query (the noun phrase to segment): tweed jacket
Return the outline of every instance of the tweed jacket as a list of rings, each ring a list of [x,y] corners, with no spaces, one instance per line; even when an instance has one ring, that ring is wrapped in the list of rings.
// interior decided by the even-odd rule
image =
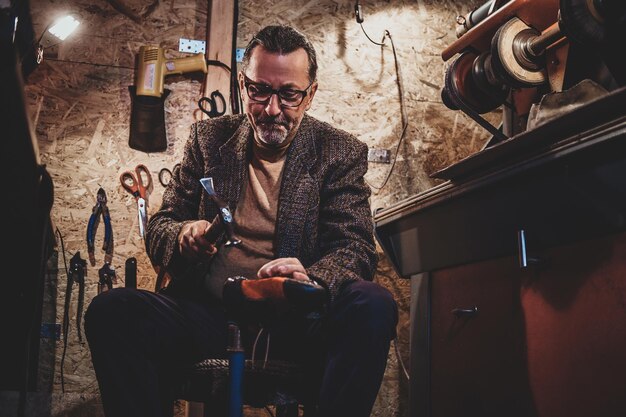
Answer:
[[[301,261],[309,277],[327,288],[333,300],[343,283],[360,279],[371,280],[378,260],[373,237],[373,220],[369,204],[370,190],[363,179],[367,169],[367,146],[352,135],[305,114],[287,153],[279,196],[275,241],[276,257],[296,257]],[[150,218],[147,229],[146,246],[152,264],[165,267],[186,262],[178,252],[177,235],[185,222],[200,219],[212,220],[217,213],[217,207],[202,189],[199,178],[212,177],[217,194],[235,211],[247,177],[252,148],[253,131],[245,115],[232,115],[202,121],[192,124],[190,138],[186,144],[180,169],[176,170],[164,193],[162,207]]]

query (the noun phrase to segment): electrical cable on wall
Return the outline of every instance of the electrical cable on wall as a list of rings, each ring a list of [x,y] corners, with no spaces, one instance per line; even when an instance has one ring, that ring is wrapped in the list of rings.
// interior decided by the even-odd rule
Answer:
[[[231,69],[231,67],[221,61],[217,60],[211,60],[207,59],[206,61],[208,66],[209,65],[218,66],[223,68],[230,72],[232,72]]]
[[[393,340],[395,353],[399,363],[400,363],[403,373],[407,380],[408,381],[410,380],[410,376],[403,361],[399,351],[398,343],[398,339],[396,336]]]
[[[363,32],[369,41],[378,46],[384,47],[387,37],[391,44],[397,79],[398,90],[400,101],[402,129],[400,137],[397,142],[394,157],[391,165],[384,180],[380,186],[376,186],[366,181],[370,187],[380,191],[387,183],[395,166],[400,147],[405,136],[408,125],[408,118],[404,98],[404,92],[400,68],[394,43],[390,32],[385,28],[382,40],[378,43],[372,40],[365,30],[362,24],[364,20],[360,3],[357,1],[355,5],[355,15],[357,23],[359,23]],[[398,343],[398,338],[393,338],[394,348],[397,359],[401,366],[403,373],[407,380],[410,380],[410,375],[399,352]]]
[[[237,32],[238,16],[239,12],[238,7],[238,1],[234,1],[234,9],[233,30],[232,43],[231,66],[232,70],[230,72],[230,95],[231,107],[233,114],[237,114],[241,113],[241,108],[240,106],[237,75],[236,68],[236,52]]]
[[[67,341],[68,343],[67,335],[69,331],[69,322],[68,311],[64,311],[63,330],[63,349],[61,357],[60,365],[61,383],[61,390],[64,394],[65,391],[64,378],[64,365],[67,347]],[[61,245],[61,252],[63,256],[64,266],[66,277],[69,277],[69,270],[67,264],[66,256],[65,252],[63,236],[58,228],[56,228],[56,234],[58,235]]]
[[[379,43],[372,40],[365,30],[362,24],[364,20],[360,3],[357,1],[355,5],[355,15],[357,23],[359,23],[363,32],[369,41],[376,45],[383,47],[385,46],[385,40],[388,38],[391,44],[396,74],[400,104],[402,129],[400,137],[397,142],[394,157],[391,165],[383,182],[379,185],[374,185],[366,181],[369,186],[379,191],[387,184],[396,163],[400,147],[404,139],[408,125],[408,117],[406,113],[406,108],[404,100],[404,91],[400,68],[396,50],[391,34],[386,28],[384,31],[382,41]]]
[[[45,59],[48,61],[76,64],[89,65],[101,67],[116,68],[135,70],[135,68],[133,67],[119,65],[105,64],[97,63],[93,62],[79,61],[65,59],[61,59],[46,57]]]

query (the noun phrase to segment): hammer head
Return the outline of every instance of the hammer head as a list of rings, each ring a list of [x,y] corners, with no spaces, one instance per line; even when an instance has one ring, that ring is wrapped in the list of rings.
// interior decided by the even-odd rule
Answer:
[[[241,243],[241,240],[236,237],[234,233],[234,226],[233,228],[234,221],[233,217],[227,204],[217,196],[217,194],[214,189],[212,177],[200,178],[200,183],[211,198],[218,206],[219,211],[218,216],[221,224],[227,237],[226,246],[233,246]],[[218,227],[214,228],[218,231]],[[214,222],[213,226],[216,226]]]
[[[212,198],[216,197],[216,193],[214,189],[212,177],[208,177],[204,178],[201,178],[200,181],[201,184],[206,191]]]

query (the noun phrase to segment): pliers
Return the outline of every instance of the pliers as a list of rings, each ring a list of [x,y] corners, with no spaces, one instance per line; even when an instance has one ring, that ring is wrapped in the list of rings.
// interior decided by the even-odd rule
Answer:
[[[76,323],[78,338],[82,343],[81,323],[82,313],[84,301],[85,289],[86,261],[80,257],[80,253],[78,250],[70,261],[70,267],[68,273],[64,308],[63,327],[63,331],[66,344],[67,342],[67,335],[69,328],[69,313],[71,297],[74,282],[78,284],[79,291],[77,305]]]
[[[101,216],[105,227],[104,240],[102,248],[105,252],[105,257],[104,262],[110,264],[112,260],[113,252],[113,236],[110,216],[108,207],[107,206],[107,197],[103,188],[99,188],[97,195],[97,201],[92,210],[92,213],[89,219],[87,230],[87,238],[88,254],[91,266],[95,266],[95,234],[99,224]]]
[[[117,279],[114,267],[113,267],[108,263],[106,261],[102,268],[98,270],[99,277],[98,290],[98,294],[111,290],[114,286],[114,284],[117,284]]]

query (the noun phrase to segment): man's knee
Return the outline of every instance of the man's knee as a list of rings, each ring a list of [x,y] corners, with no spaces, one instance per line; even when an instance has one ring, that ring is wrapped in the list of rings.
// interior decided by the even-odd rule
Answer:
[[[374,282],[364,281],[355,281],[347,284],[343,289],[342,294],[349,299],[351,303],[360,306],[364,306],[370,309],[374,313],[378,312],[382,313],[389,312],[395,312],[398,308],[392,293],[384,287]]]
[[[361,323],[365,323],[375,327],[385,328],[391,330],[392,336],[395,336],[395,327],[398,321],[398,311],[397,304],[391,292],[379,284],[369,281],[355,281],[346,285],[340,293],[337,300],[343,309]]]
[[[97,295],[91,301],[85,313],[84,324],[86,334],[88,338],[96,332],[105,332],[111,329],[119,329],[120,325],[127,321],[128,316],[125,311],[125,305],[130,297],[132,297],[131,291],[136,291],[126,288],[118,288]]]

